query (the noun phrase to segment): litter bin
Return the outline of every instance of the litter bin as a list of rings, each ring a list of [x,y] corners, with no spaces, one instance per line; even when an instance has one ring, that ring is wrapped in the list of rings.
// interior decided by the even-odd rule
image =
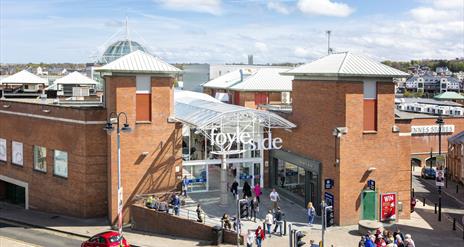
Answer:
[[[212,230],[213,230],[213,236],[214,234],[213,241],[212,245],[220,245],[223,241],[223,228],[219,225],[215,225],[217,226],[214,226]]]

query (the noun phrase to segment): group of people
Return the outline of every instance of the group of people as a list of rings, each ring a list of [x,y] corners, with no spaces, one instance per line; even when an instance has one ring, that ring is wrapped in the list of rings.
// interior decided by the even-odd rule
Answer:
[[[171,195],[171,197],[169,203],[153,196],[154,195],[149,195],[145,201],[145,206],[149,208],[157,210],[157,211],[169,213],[170,212],[170,208],[172,208],[175,215],[179,215],[180,208],[181,204],[180,196],[176,193],[175,193]]]
[[[384,229],[382,232],[381,229],[377,229],[374,235],[370,230],[366,235],[362,236],[359,243],[359,247],[415,247],[414,242],[410,234],[404,234],[398,229],[394,232]]]

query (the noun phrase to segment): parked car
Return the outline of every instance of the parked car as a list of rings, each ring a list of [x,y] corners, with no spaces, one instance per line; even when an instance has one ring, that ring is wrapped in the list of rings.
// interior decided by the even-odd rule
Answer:
[[[436,172],[434,168],[427,167],[423,167],[425,168],[422,168],[421,173],[421,177],[424,178],[430,178],[435,179],[436,177]]]
[[[88,240],[82,243],[80,247],[117,247],[121,246],[126,247],[130,247],[130,246],[124,238],[125,237],[119,236],[118,232],[112,231],[108,231],[106,232],[100,233],[92,237]],[[121,243],[121,239],[122,241],[122,246]]]

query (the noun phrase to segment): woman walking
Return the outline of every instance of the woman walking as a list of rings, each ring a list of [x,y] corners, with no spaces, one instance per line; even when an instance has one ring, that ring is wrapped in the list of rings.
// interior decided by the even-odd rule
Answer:
[[[267,215],[265,217],[265,223],[267,227],[267,231],[269,235],[270,238],[271,236],[271,227],[273,223],[274,220],[273,215],[271,210],[269,210]]]
[[[308,223],[311,228],[315,217],[316,212],[314,207],[312,203],[313,202],[308,202],[307,206],[308,222]]]
[[[256,237],[256,239],[257,247],[261,247],[262,245],[262,241],[263,241],[265,236],[264,233],[263,228],[262,230],[261,226],[257,226],[259,227],[257,228],[255,233]]]
[[[242,192],[243,190],[243,197],[244,199],[248,197],[249,198],[251,198],[252,194],[251,189],[251,187],[247,181],[245,181],[243,187]]]
[[[261,184],[257,183],[254,188],[255,189],[253,189],[258,202],[259,204],[260,202],[260,195],[262,194],[260,185]]]

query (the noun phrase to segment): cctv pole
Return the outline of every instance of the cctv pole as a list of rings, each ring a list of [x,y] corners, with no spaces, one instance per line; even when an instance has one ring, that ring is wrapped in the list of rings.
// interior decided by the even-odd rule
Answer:
[[[227,163],[226,158],[227,154],[224,152],[223,151],[221,162],[220,181],[221,186],[220,203],[222,205],[226,205],[228,204],[227,191]]]
[[[122,193],[120,193],[121,186],[120,163],[120,154],[121,156],[120,147],[120,135],[119,120],[119,116],[118,114],[117,121],[117,168],[118,188],[118,230],[119,236],[122,236],[122,209],[121,205],[120,205],[123,199],[122,198]]]
[[[322,246],[325,246],[324,235],[325,237],[326,221],[325,223],[326,214],[325,210],[326,206],[323,200],[322,205],[322,225],[321,223],[322,227]]]
[[[238,229],[241,229],[240,224],[240,201],[237,193],[236,197],[237,213],[236,225],[236,229],[237,247],[241,246],[240,245],[240,230]]]

